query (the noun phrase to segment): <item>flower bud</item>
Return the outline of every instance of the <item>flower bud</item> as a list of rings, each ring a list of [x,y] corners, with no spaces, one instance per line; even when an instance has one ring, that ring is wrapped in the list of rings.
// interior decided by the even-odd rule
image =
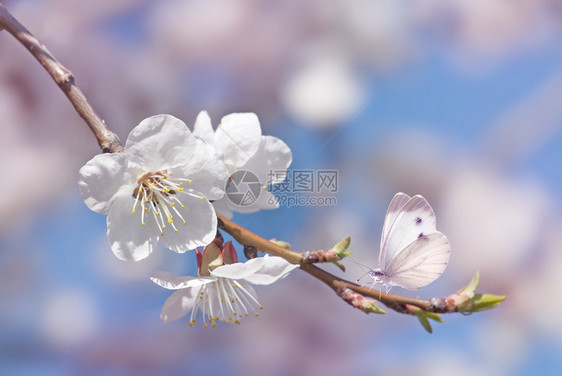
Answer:
[[[334,245],[331,249],[335,254],[341,258],[343,258],[348,256],[353,253],[350,251],[346,251],[350,244],[351,238],[348,236]]]
[[[474,294],[474,296],[470,299],[465,302],[458,305],[458,312],[465,312],[469,313],[478,312],[494,308],[508,297],[490,294]]]
[[[377,305],[376,302],[368,299],[364,299],[366,300],[363,300],[361,305],[359,308],[363,311],[367,313],[386,314],[386,312]]]
[[[214,242],[212,242],[205,247],[201,259],[201,264],[199,268],[199,276],[210,276],[210,271],[215,269],[217,267],[224,265],[223,258],[220,250]]]
[[[479,284],[479,273],[477,270],[471,281],[468,285],[460,289],[457,293],[459,295],[466,295],[471,297],[473,296],[475,291]]]
[[[502,296],[490,294],[475,294],[475,291],[479,283],[479,274],[477,271],[470,283],[465,287],[459,290],[454,296],[454,297],[458,312],[470,313],[482,311],[494,308],[501,302],[505,300],[507,296]]]
[[[238,261],[237,254],[235,249],[232,243],[232,241],[227,241],[222,248],[221,252],[224,264],[230,264],[237,263]]]

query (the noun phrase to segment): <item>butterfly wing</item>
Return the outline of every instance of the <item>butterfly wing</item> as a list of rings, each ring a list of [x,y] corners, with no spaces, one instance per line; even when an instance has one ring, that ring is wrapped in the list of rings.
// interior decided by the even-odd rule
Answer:
[[[382,231],[381,238],[379,260],[379,268],[382,262],[385,258],[385,251],[384,244],[389,234],[390,230],[401,210],[404,206],[411,198],[411,197],[404,193],[400,192],[400,193],[395,194],[387,210]]]
[[[381,250],[385,240],[388,236],[389,231],[404,205],[412,198],[404,193],[399,192],[395,195],[392,200],[387,210],[384,222],[381,238]]]
[[[384,272],[389,264],[402,250],[422,236],[436,232],[436,218],[433,210],[425,198],[419,195],[411,197],[397,212],[391,212],[390,220],[394,219],[388,228],[386,225],[387,220],[385,218],[385,226],[382,233],[386,230],[386,234],[381,242],[381,253],[379,259],[379,266]],[[400,196],[397,200],[397,202],[404,200],[404,196]]]
[[[435,232],[427,235],[424,235],[409,245],[402,251],[397,254],[388,264],[385,271],[386,279],[389,285],[396,285],[407,289],[414,290],[427,285],[435,280],[442,274],[448,263],[450,255],[450,245],[445,235],[439,232]]]

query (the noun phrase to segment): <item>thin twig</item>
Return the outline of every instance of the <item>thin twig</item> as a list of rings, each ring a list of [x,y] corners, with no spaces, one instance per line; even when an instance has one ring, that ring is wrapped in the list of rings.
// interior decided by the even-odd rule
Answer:
[[[11,15],[4,5],[0,1],[0,30],[4,29],[8,32],[24,46],[40,63],[54,80],[70,101],[79,115],[82,117],[94,134],[103,152],[121,152],[123,148],[117,136],[106,126],[104,122],[89,103],[81,90],[76,86],[72,72],[63,66],[47,49],[40,41],[36,38],[16,19]]]

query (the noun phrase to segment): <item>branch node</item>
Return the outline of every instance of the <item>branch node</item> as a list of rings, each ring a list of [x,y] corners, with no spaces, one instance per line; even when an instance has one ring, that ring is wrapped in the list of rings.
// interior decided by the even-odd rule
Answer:
[[[387,313],[379,307],[374,300],[368,299],[364,297],[358,293],[348,288],[335,288],[335,293],[339,296],[345,301],[352,306],[362,311],[367,314],[371,313],[384,314]]]
[[[257,257],[257,253],[258,251],[256,247],[247,245],[244,245],[243,251],[245,256],[249,260]]]
[[[302,259],[302,263],[320,263],[338,261],[342,259],[332,250],[316,250],[314,251],[307,251],[303,253]]]

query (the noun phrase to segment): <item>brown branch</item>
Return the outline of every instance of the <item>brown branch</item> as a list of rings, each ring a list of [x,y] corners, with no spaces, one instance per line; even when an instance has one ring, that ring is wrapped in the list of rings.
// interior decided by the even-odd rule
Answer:
[[[377,290],[342,279],[314,265],[308,264],[303,256],[303,253],[283,248],[268,240],[242,227],[228,219],[218,214],[219,224],[219,228],[225,231],[235,238],[239,243],[245,246],[251,246],[275,256],[281,257],[294,264],[299,264],[301,269],[327,284],[341,297],[340,291],[352,290],[364,296],[377,300],[392,309],[401,313],[410,313],[405,305],[410,305],[418,307],[428,312],[445,313],[456,311],[456,305],[452,299],[448,298],[438,298],[430,300],[415,299],[392,294],[387,294]]]
[[[103,152],[121,152],[123,148],[117,136],[106,126],[104,122],[89,103],[80,89],[76,86],[73,74],[58,61],[37,38],[36,38],[16,19],[11,15],[4,5],[0,1],[0,30],[4,29],[8,32],[24,46],[39,62],[54,80],[59,87],[69,99],[77,112],[87,124],[96,137],[99,145]]]
[[[302,257],[300,252],[293,251],[282,247],[238,225],[226,218],[220,215],[217,215],[218,219],[218,227],[226,231],[232,236],[241,244],[245,246],[252,246],[261,251],[262,250],[274,256],[278,256],[282,257],[292,264],[301,264]]]

